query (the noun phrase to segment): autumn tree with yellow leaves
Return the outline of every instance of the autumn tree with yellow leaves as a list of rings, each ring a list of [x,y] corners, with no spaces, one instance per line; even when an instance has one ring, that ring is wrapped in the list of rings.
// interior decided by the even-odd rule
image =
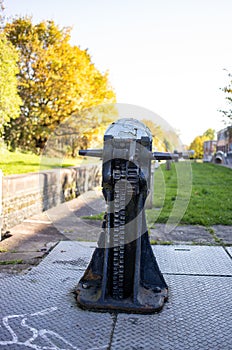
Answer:
[[[60,28],[52,21],[45,21],[34,25],[31,18],[26,17],[16,19],[5,25],[4,31],[7,38],[17,50],[19,57],[18,91],[22,101],[20,116],[15,119],[11,118],[5,130],[6,141],[11,148],[19,147],[25,150],[30,150],[40,153],[47,141],[50,134],[56,131],[60,125],[73,116],[75,131],[81,137],[80,131],[89,123],[89,127],[95,128],[100,125],[99,118],[94,114],[86,120],[83,116],[85,110],[103,104],[115,102],[115,95],[109,84],[107,73],[102,74],[94,65],[88,52],[70,44],[70,28]]]
[[[17,88],[17,79],[16,75],[18,72],[17,62],[18,60],[18,55],[13,45],[7,40],[2,28],[4,16],[4,10],[3,1],[0,0],[0,58],[0,139],[3,139],[4,135],[4,127],[10,119],[14,119],[18,117],[21,109],[19,109],[21,101],[18,95]]]
[[[208,128],[202,135],[195,137],[189,147],[189,150],[194,150],[194,154],[193,158],[198,159],[202,159],[204,154],[204,142],[210,140],[214,140],[215,136],[215,130],[211,129],[213,128]]]

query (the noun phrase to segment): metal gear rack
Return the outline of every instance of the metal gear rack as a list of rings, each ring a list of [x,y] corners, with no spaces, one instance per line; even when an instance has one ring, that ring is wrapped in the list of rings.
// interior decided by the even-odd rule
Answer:
[[[104,197],[106,201],[106,211],[98,244],[87,269],[80,280],[76,289],[76,296],[78,304],[83,308],[99,311],[108,311],[146,313],[159,311],[168,297],[168,288],[158,266],[150,244],[146,224],[144,206],[150,187],[151,163],[152,159],[172,159],[173,155],[159,152],[152,153],[152,136],[148,128],[142,123],[134,119],[122,119],[110,125],[104,136],[104,150],[81,150],[78,154],[101,157],[103,161],[103,179],[102,184]]]

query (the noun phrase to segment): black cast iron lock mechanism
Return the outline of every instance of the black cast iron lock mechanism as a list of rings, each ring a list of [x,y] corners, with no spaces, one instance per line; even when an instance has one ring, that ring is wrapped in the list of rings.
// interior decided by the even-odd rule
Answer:
[[[174,154],[158,152],[152,153],[152,136],[150,130],[140,121],[133,119],[121,119],[109,126],[104,135],[104,150],[80,150],[79,155],[101,157],[103,161],[102,172],[102,181],[103,193],[106,203],[106,210],[102,227],[102,231],[98,243],[88,267],[80,280],[76,289],[76,296],[78,304],[83,308],[94,310],[123,312],[148,313],[159,311],[168,297],[168,287],[160,270],[150,244],[147,230],[144,206],[150,188],[151,166],[151,160],[173,159]]]

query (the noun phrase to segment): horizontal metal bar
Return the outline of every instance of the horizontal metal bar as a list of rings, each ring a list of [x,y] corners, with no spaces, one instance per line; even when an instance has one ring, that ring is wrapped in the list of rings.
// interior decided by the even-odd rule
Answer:
[[[152,154],[154,159],[157,160],[170,160],[178,158],[178,155],[174,153],[164,152],[153,152]]]
[[[79,150],[79,155],[82,156],[86,156],[97,157],[102,158],[103,154],[103,149],[88,149],[86,150]]]

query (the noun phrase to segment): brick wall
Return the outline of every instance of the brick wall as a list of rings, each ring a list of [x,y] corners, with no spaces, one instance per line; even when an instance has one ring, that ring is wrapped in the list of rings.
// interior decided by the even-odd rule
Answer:
[[[101,164],[76,167],[66,168],[37,172],[39,173],[33,173],[7,176],[3,177],[2,198],[3,222],[3,231],[8,229],[21,222],[25,219],[31,216],[53,207],[63,202],[77,197],[78,195],[95,187],[101,185]]]

